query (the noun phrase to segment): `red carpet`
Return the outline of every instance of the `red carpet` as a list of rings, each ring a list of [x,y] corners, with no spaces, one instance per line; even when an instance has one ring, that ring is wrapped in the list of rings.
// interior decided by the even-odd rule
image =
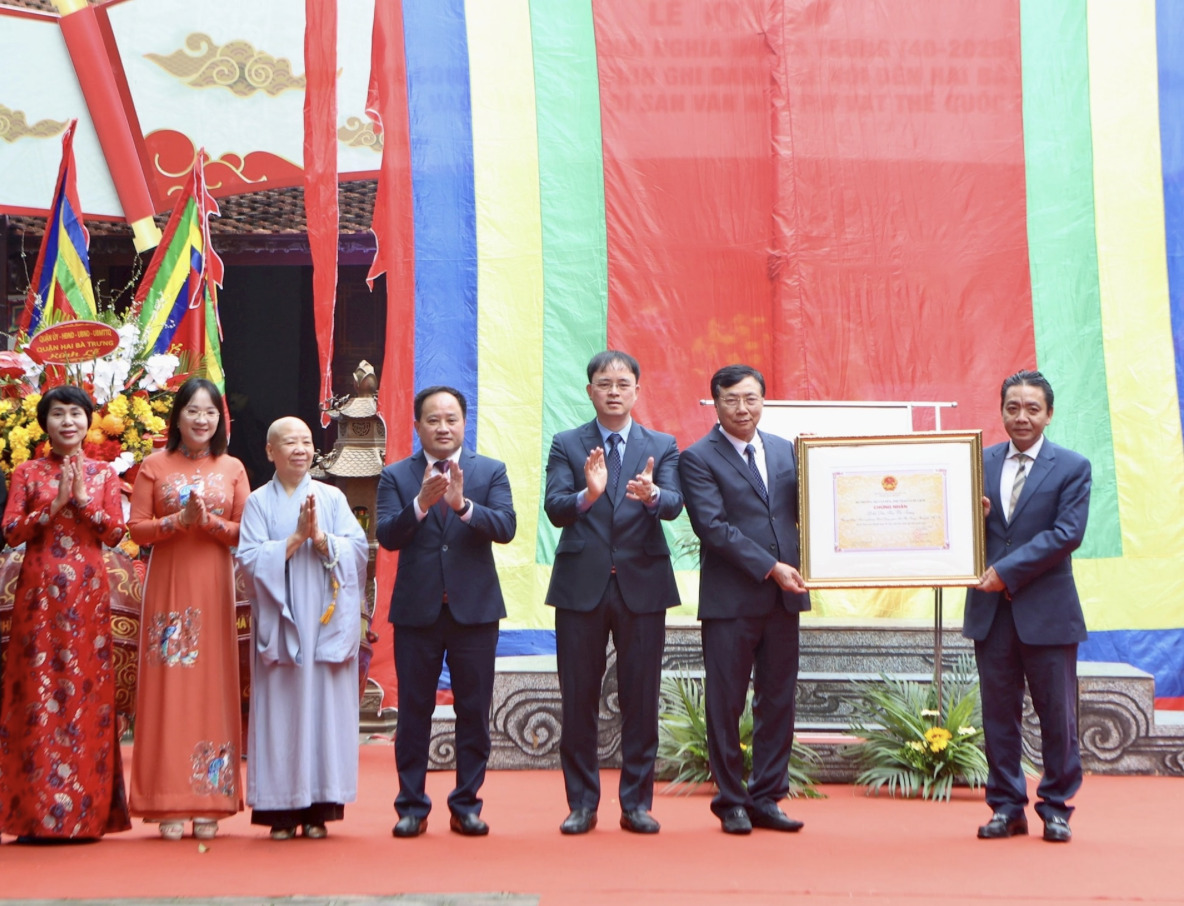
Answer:
[[[827,786],[827,800],[787,800],[784,810],[807,823],[800,835],[756,831],[749,837],[725,837],[709,811],[707,795],[658,795],[653,812],[664,828],[655,838],[630,835],[617,828],[616,772],[605,773],[600,828],[585,837],[565,838],[557,830],[567,811],[559,772],[490,772],[483,792],[491,836],[469,840],[448,832],[446,801],[451,774],[430,774],[429,791],[435,803],[427,835],[413,840],[393,840],[395,775],[390,744],[363,746],[360,799],[324,841],[273,842],[243,814],[225,823],[204,854],[193,839],[167,844],[144,824],[90,846],[52,847],[0,846],[0,897],[49,899],[327,895],[369,896],[419,892],[511,892],[540,895],[542,904],[656,904],[660,906],[859,903],[949,906],[962,903],[1059,904],[1095,902],[1184,903],[1184,880],[1178,860],[1184,848],[1184,779],[1087,776],[1073,823],[1075,841],[1065,846],[1039,840],[1040,821],[1029,811],[1034,837],[979,842],[973,832],[989,816],[981,795],[962,791],[948,804],[866,797],[857,787]]]

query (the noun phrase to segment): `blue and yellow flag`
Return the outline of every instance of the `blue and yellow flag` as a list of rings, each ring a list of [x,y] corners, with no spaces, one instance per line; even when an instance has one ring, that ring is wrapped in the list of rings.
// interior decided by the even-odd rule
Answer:
[[[180,196],[135,297],[143,346],[154,354],[165,353],[175,347],[190,357],[195,372],[201,373],[224,391],[225,387],[220,344],[221,331],[217,311],[217,290],[223,278],[223,263],[210,245],[208,218],[219,214],[217,204],[207,191],[204,179],[204,148],[197,156],[188,185]]]
[[[77,121],[72,120],[63,137],[63,153],[54,196],[44,237],[31,281],[25,307],[20,324],[22,330],[31,336],[50,323],[50,315],[56,313],[54,320],[75,319],[93,319],[97,313],[90,273],[88,253],[89,235],[82,222],[82,211],[77,192],[72,142]]]

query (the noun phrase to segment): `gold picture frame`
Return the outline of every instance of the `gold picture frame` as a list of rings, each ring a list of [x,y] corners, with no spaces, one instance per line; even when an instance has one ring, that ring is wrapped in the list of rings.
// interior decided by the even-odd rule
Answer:
[[[976,585],[985,568],[981,431],[936,431],[884,436],[801,436],[796,440],[799,469],[799,520],[803,578],[809,588],[936,587],[963,587]]]

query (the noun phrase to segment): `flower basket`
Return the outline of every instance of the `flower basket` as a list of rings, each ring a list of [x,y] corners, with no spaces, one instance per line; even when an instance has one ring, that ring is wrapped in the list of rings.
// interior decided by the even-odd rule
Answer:
[[[976,788],[985,784],[988,768],[984,748],[978,683],[972,659],[964,654],[943,680],[942,701],[938,702],[936,684],[923,684],[882,675],[880,683],[864,683],[859,697],[854,702],[853,731],[865,740],[850,751],[862,769],[855,781],[877,795],[882,788],[891,796],[949,800],[955,784]]]
[[[48,442],[36,418],[36,406],[45,390],[65,382],[79,385],[89,393],[97,406],[83,448],[87,458],[109,462],[127,483],[135,476],[126,474],[162,443],[176,385],[190,374],[177,354],[153,354],[142,347],[139,329],[131,312],[123,318],[105,310],[99,317],[117,329],[120,345],[109,355],[77,364],[43,366],[26,354],[27,336],[18,338],[16,351],[8,354],[5,367],[0,370],[0,467],[9,475],[21,462],[48,453]]]

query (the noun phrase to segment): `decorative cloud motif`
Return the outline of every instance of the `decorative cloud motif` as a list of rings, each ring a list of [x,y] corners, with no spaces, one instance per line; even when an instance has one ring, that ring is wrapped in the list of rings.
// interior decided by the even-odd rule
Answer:
[[[42,119],[30,127],[23,111],[12,110],[0,103],[0,138],[11,144],[23,137],[46,138],[56,136],[62,133],[68,125],[68,121],[56,121],[48,119]]]
[[[300,166],[268,152],[250,151],[243,154],[227,153],[216,159],[206,156],[205,171],[208,189],[217,196],[301,183],[303,171]],[[158,190],[170,198],[177,192],[182,191],[197,154],[197,149],[187,135],[171,130],[157,130],[145,137],[146,146],[153,164],[154,176]]]
[[[288,89],[303,90],[306,78],[293,76],[289,59],[275,57],[256,49],[247,41],[237,40],[218,46],[209,35],[201,33],[190,33],[185,40],[185,49],[179,49],[168,55],[148,53],[144,56],[193,88],[225,88],[240,97],[247,97],[261,90],[274,97]]]
[[[383,148],[383,140],[381,135],[375,133],[373,121],[352,116],[346,119],[345,124],[338,128],[337,135],[339,142],[349,147],[360,147],[367,148],[381,155]]]

